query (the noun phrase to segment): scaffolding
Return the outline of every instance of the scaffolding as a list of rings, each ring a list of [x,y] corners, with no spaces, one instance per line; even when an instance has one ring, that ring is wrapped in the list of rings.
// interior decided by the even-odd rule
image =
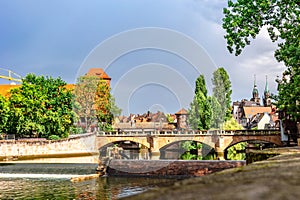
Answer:
[[[21,82],[22,82],[22,77],[14,72],[10,70],[6,69],[0,68],[0,78],[5,79],[10,81]]]

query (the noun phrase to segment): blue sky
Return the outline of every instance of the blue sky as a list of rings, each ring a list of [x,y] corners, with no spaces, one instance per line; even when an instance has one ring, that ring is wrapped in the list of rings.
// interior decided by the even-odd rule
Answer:
[[[265,83],[265,75],[268,75],[270,91],[276,93],[275,75],[280,75],[285,68],[277,62],[272,55],[277,46],[269,41],[266,30],[262,30],[260,35],[239,57],[229,54],[226,49],[226,43],[223,37],[225,33],[221,26],[223,14],[222,10],[227,4],[227,0],[166,0],[162,1],[132,0],[54,0],[50,1],[40,0],[0,0],[0,68],[9,69],[23,76],[30,72],[39,75],[59,76],[69,83],[75,83],[77,76],[83,73],[90,67],[103,67],[112,78],[112,89],[117,103],[123,110],[123,114],[134,113],[143,113],[149,110],[159,109],[166,112],[173,113],[183,107],[188,108],[188,102],[192,97],[195,78],[212,64],[216,67],[223,66],[229,74],[232,84],[233,93],[232,97],[233,101],[251,97],[254,73],[256,74],[258,88],[262,96]],[[199,70],[195,70],[194,66],[180,55],[170,51],[157,48],[148,48],[132,49],[125,54],[121,54],[110,62],[109,66],[102,66],[102,58],[121,48],[119,43],[115,44],[104,53],[96,54],[96,50],[102,47],[105,41],[115,38],[129,31],[138,30],[152,28],[173,31],[194,42],[203,52],[199,59],[205,60]],[[122,45],[130,46],[132,41],[147,42],[147,36],[137,34],[136,38],[126,38],[122,41]],[[188,53],[191,57],[201,55],[199,52],[191,49]],[[186,44],[183,40],[175,40],[174,45],[182,46]],[[210,77],[206,77],[208,86],[210,83]],[[186,97],[182,97],[182,92],[186,92]],[[0,83],[7,83],[3,79]],[[168,45],[173,46],[172,42]]]

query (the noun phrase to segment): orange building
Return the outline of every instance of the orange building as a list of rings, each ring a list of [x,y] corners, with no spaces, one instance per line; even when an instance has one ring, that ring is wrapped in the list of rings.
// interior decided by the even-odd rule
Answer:
[[[104,80],[110,85],[111,78],[106,74],[102,68],[90,68],[88,72],[84,75],[91,76],[95,76],[100,78],[98,79],[102,79]],[[14,85],[4,84],[0,84],[0,95],[4,96],[8,96],[11,89],[19,87],[21,85]],[[73,90],[75,88],[75,84],[67,84],[65,88]]]
[[[9,92],[11,89],[19,87],[21,85],[15,85],[3,84],[1,85],[0,86],[0,95],[4,96],[8,96],[9,94]]]

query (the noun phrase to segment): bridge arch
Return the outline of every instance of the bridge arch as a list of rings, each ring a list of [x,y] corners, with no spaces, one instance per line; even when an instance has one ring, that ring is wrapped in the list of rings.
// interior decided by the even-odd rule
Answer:
[[[197,140],[192,139],[194,140],[188,139],[177,139],[179,140],[175,140],[171,142],[168,142],[170,143],[164,145],[159,148],[160,151],[164,150],[173,145],[177,143],[188,141],[192,141],[201,143],[202,144],[206,145],[212,148],[213,150],[215,147],[216,146],[203,142],[201,139]]]
[[[186,140],[181,139],[181,140],[174,141],[163,146],[159,149],[161,159],[185,159],[181,156],[187,155],[191,155],[196,156],[196,158],[200,156],[203,158],[210,156],[214,157],[215,153],[215,147],[206,143],[205,143],[201,140]],[[197,146],[199,143],[203,145],[202,146],[201,149],[192,149],[188,150],[184,148],[181,146],[185,141],[197,142]]]
[[[268,141],[259,139],[255,139],[257,140],[246,140],[238,141],[234,143],[232,143],[224,149],[224,153],[231,147],[237,144],[244,142],[250,142],[255,141],[259,143],[260,142],[265,142],[279,146],[281,146],[281,144],[278,144],[277,142],[277,144],[273,142]]]
[[[108,146],[106,145],[112,144],[117,142],[128,141],[137,143],[142,145],[149,149],[150,149],[150,145],[147,140],[147,138],[143,137],[129,137],[122,136],[118,137],[97,137],[96,142],[96,149],[99,150],[103,147]]]
[[[279,146],[282,146],[282,142],[280,136],[279,138],[278,135],[258,136],[260,137],[258,137],[254,135],[245,135],[243,136],[233,136],[233,137],[232,141],[228,144],[226,145],[226,149],[231,146],[232,146],[241,142],[254,141],[260,141],[264,142],[271,143],[275,144]]]

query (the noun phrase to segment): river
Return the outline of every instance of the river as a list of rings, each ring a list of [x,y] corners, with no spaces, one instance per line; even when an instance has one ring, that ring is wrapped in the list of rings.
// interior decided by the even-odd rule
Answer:
[[[40,199],[44,200],[49,199],[88,199],[111,200],[139,193],[152,188],[164,186],[174,183],[175,179],[164,179],[142,178],[128,178],[106,177],[79,182],[72,182],[67,178],[54,177],[18,178],[0,178],[0,199]]]
[[[101,178],[78,182],[71,182],[70,179],[79,175],[95,173],[95,169],[97,165],[96,161],[96,157],[92,156],[87,157],[59,158],[48,158],[22,161],[6,162],[0,162],[0,199],[52,199],[90,199],[111,200],[139,193],[152,188],[170,185],[177,181],[176,179],[140,178],[100,177]]]
[[[95,179],[79,182],[70,182],[71,178],[82,175],[94,174],[97,166],[98,156],[86,156],[84,157],[54,158],[46,158],[18,161],[0,162],[0,199],[74,199],[91,199],[110,200],[136,194],[154,188],[170,185],[177,181],[177,179],[151,178],[138,178],[102,177]],[[131,151],[126,151],[127,156],[133,159],[142,159],[149,158],[148,154],[142,151],[138,153]],[[167,155],[177,160],[181,152],[170,151],[162,155]]]

